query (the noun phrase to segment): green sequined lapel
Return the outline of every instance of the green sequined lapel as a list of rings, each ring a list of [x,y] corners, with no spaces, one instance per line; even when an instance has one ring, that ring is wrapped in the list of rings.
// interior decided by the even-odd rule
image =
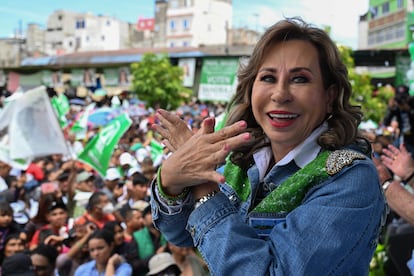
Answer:
[[[289,212],[300,205],[309,189],[326,180],[329,176],[337,173],[343,168],[351,164],[356,159],[365,159],[366,155],[350,150],[338,150],[333,152],[327,151],[321,152],[316,158],[303,168],[299,170],[283,182],[267,196],[254,208],[253,212],[264,213],[276,213]],[[250,183],[246,173],[241,168],[234,164],[228,159],[224,169],[224,174],[226,181],[233,189],[242,201],[246,201],[251,192]]]

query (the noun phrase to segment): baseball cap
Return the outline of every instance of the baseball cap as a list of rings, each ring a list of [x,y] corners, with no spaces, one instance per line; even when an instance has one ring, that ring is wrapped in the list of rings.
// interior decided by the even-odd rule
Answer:
[[[128,165],[133,166],[134,162],[133,163],[133,158],[131,154],[127,152],[124,152],[120,155],[119,160],[119,161],[122,166],[124,165]]]
[[[90,173],[86,171],[82,171],[82,172],[77,174],[76,178],[76,182],[82,182],[87,180],[92,177],[93,177],[93,174]]]
[[[105,181],[106,180],[112,181],[117,179],[121,179],[121,176],[119,170],[116,168],[109,168],[106,173],[105,177]]]
[[[173,258],[171,254],[166,252],[162,252],[155,255],[149,260],[148,266],[150,271],[149,271],[147,275],[155,275],[162,271],[171,266],[177,266],[177,265]]]

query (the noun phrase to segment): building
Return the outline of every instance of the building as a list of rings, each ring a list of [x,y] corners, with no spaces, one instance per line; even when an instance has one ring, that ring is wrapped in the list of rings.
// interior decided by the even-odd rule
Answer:
[[[218,45],[229,44],[229,31],[232,25],[232,5],[231,0],[157,0],[156,5],[155,34],[157,43],[156,44],[157,47],[199,47],[205,45]]]
[[[410,57],[407,50],[409,43],[413,42],[414,20],[414,8],[412,0],[398,0],[394,1],[386,0],[369,0],[369,9],[366,14],[362,15],[359,22],[359,39],[358,50],[355,54],[357,60],[373,60],[372,66],[366,63],[362,65],[357,63],[358,68],[358,72],[369,72],[377,84],[382,85],[390,82],[394,85],[407,84],[410,82],[407,78],[406,73],[410,68]],[[394,54],[392,60],[389,59],[390,52]],[[371,58],[375,55],[375,61]]]

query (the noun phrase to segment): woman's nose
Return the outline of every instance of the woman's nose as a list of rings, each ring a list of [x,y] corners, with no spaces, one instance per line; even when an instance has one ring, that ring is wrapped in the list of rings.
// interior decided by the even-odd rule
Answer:
[[[272,87],[271,100],[274,102],[281,103],[288,102],[292,100],[292,94],[290,93],[289,86],[284,82],[281,81],[277,83]]]

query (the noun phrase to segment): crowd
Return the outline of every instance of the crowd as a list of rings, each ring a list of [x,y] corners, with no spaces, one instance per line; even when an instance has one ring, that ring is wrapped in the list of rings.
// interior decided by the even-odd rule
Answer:
[[[146,113],[131,117],[133,123],[120,139],[112,154],[108,168],[105,175],[101,175],[90,166],[76,159],[76,154],[80,152],[99,130],[93,126],[89,126],[85,137],[79,138],[69,130],[78,116],[92,101],[99,107],[107,106],[112,108],[111,97],[107,96],[98,98],[89,97],[70,99],[70,109],[66,116],[69,123],[63,131],[71,153],[67,156],[60,154],[39,157],[33,160],[26,169],[20,169],[4,162],[0,162],[0,257],[1,275],[163,275],[164,271],[174,273],[169,275],[209,275],[208,268],[194,247],[179,248],[167,242],[163,235],[154,227],[149,202],[149,185],[162,159],[167,157],[168,150],[161,156],[153,157],[151,147],[153,141],[161,142],[159,136],[151,130],[151,125],[156,120],[153,110],[149,109]],[[224,109],[221,105],[208,106],[196,101],[177,108],[177,113],[187,120],[189,128],[196,130],[203,118],[221,113]],[[124,105],[138,105],[137,100],[130,94],[119,95],[119,101]]]

